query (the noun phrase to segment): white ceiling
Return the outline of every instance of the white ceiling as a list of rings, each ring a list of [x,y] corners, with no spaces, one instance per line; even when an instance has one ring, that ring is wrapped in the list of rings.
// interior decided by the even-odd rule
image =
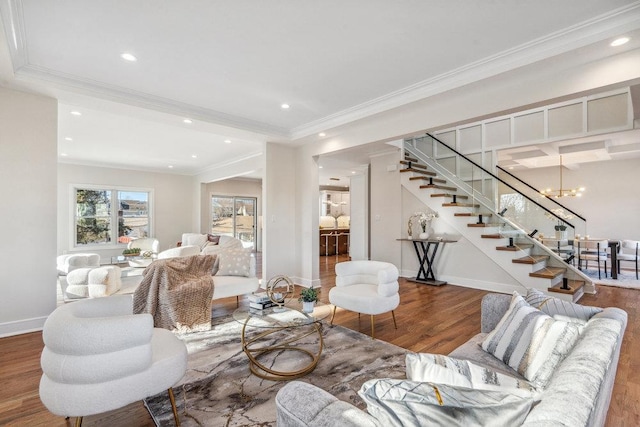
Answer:
[[[556,55],[565,54],[639,30],[640,2],[628,0],[540,0],[536,2],[447,0],[432,1],[330,0],[319,2],[295,0],[248,1],[154,1],[6,0],[0,4],[4,33],[0,42],[0,85],[34,91],[56,97],[60,101],[59,150],[63,162],[158,170],[189,174],[262,152],[265,140],[287,143],[309,138],[335,127],[477,80]],[[124,51],[137,55],[137,62],[126,62],[119,57]],[[640,36],[618,50],[639,48]],[[70,116],[72,110],[82,111],[81,117]],[[185,117],[194,120],[190,126],[181,122]],[[288,111],[280,108],[282,103],[290,104]]]

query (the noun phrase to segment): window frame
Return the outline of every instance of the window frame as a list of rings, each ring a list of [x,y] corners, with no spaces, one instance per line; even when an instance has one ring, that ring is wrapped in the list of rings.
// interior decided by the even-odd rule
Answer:
[[[76,216],[77,212],[77,190],[111,191],[114,194],[116,199],[111,201],[118,207],[120,202],[117,198],[118,192],[143,192],[148,194],[148,203],[149,237],[155,236],[154,227],[154,191],[152,188],[111,185],[81,184],[71,184],[69,187],[69,235],[70,243],[69,247],[75,249],[91,248],[92,250],[107,249],[118,249],[126,247],[127,243],[118,243],[118,208],[112,208],[110,217],[111,223],[111,242],[103,243],[77,244],[77,237]]]

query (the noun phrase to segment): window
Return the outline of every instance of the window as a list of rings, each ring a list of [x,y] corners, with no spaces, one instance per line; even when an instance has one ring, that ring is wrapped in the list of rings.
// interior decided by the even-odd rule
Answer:
[[[149,237],[150,233],[150,209],[151,191],[124,190],[115,188],[111,189],[88,187],[75,187],[74,192],[75,210],[74,223],[74,246],[97,245],[124,244],[136,238]]]

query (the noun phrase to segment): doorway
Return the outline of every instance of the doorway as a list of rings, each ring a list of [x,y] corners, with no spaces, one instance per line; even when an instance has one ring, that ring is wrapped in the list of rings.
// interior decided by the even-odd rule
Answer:
[[[221,196],[211,195],[211,234],[232,236],[237,238],[242,241],[244,247],[256,248],[256,238],[257,198],[251,197],[229,196]]]

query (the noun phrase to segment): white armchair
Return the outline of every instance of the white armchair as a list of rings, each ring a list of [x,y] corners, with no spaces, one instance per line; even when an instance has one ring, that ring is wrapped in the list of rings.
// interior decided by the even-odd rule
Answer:
[[[186,373],[187,355],[186,345],[167,330],[154,328],[152,315],[148,314],[132,314],[132,299],[130,295],[120,295],[107,298],[84,300],[60,306],[46,320],[43,331],[44,347],[41,358],[43,374],[40,383],[40,397],[45,406],[54,414],[66,417],[78,417],[75,425],[80,426],[83,417],[116,409],[161,392],[168,389],[176,425],[180,425],[172,388]]]
[[[331,325],[335,316],[337,307],[360,313],[369,314],[371,318],[371,335],[374,339],[374,316],[391,311],[395,327],[397,328],[394,311],[399,304],[399,297],[398,270],[393,264],[377,261],[366,261],[351,261],[339,263],[335,265],[336,279],[336,286],[329,291],[329,300],[334,307]]]
[[[73,253],[71,254],[64,254],[57,257],[57,269],[59,275],[65,275],[74,270],[81,268],[100,267],[100,255],[92,253]]]
[[[146,267],[157,258],[159,250],[159,241],[154,238],[141,238],[130,241],[127,246],[128,249],[139,248],[141,251],[142,258],[129,260],[130,267]]]

